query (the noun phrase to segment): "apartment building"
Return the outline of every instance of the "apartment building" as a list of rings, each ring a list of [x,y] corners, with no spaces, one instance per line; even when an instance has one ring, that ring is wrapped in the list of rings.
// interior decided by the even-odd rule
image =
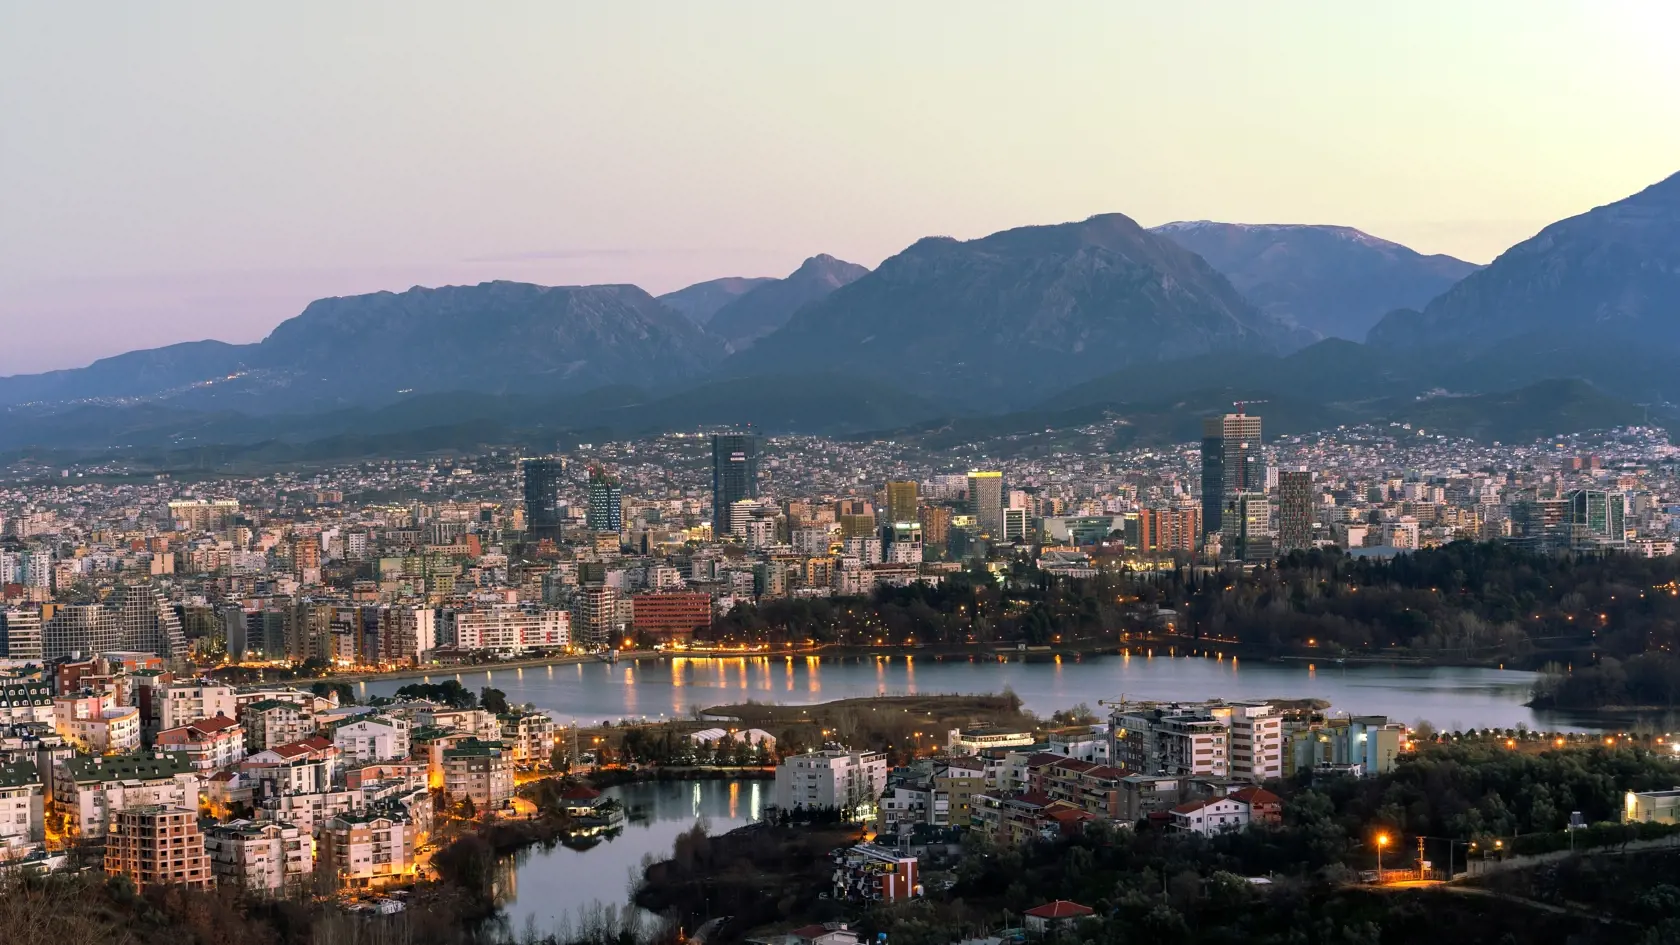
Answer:
[[[74,695],[62,695],[54,698],[54,727],[56,732],[79,751],[90,754],[117,754],[135,751],[140,748],[142,731],[140,713],[136,707],[116,705],[115,696],[108,692],[96,693],[85,691]]]
[[[1141,703],[1116,707],[1111,714],[1109,739],[1112,763],[1133,772],[1184,777],[1227,777],[1255,783],[1284,775],[1282,720],[1270,704],[1255,702],[1231,703],[1215,701],[1199,703]]]
[[[412,880],[417,868],[415,853],[417,832],[413,819],[397,806],[393,808],[335,815],[323,824],[320,833],[320,857],[318,869],[334,877],[341,888],[372,888]]]
[[[887,766],[885,753],[829,748],[786,757],[777,768],[774,791],[775,803],[785,809],[839,809],[860,820],[873,818],[877,800],[885,789]]]
[[[238,819],[210,827],[204,833],[205,851],[218,884],[260,895],[280,896],[307,884],[313,868],[313,841],[310,835],[292,823]]]
[[[469,799],[479,811],[498,809],[512,795],[514,786],[512,753],[499,743],[469,739],[442,750],[442,765],[445,792],[456,800]]]
[[[340,726],[333,731],[333,744],[339,748],[346,763],[364,763],[395,760],[408,757],[410,749],[410,723],[405,719],[383,716],[366,716]]]
[[[265,699],[244,705],[239,716],[245,731],[248,751],[254,753],[303,740],[314,732],[315,726],[312,710],[293,702],[275,699]]]
[[[836,900],[872,903],[901,901],[922,896],[917,859],[867,842],[834,852],[833,896]]]
[[[555,724],[553,719],[544,712],[521,712],[505,714],[498,717],[501,728],[501,740],[511,749],[513,764],[524,767],[550,765],[555,746]]]
[[[0,725],[34,722],[42,722],[50,724],[54,723],[54,707],[52,685],[43,681],[0,683]]]
[[[67,834],[91,841],[104,838],[112,819],[119,812],[136,807],[160,806],[196,810],[198,805],[199,778],[186,757],[180,753],[151,752],[122,756],[76,756],[56,764],[52,773],[51,813],[62,820]]]
[[[197,809],[159,804],[151,804],[125,808],[113,813],[106,839],[104,865],[106,875],[127,877],[139,891],[162,885],[179,885],[203,889],[212,887],[215,881],[205,851],[204,839],[199,829]]]
[[[12,859],[30,846],[44,840],[44,801],[43,786],[37,766],[28,760],[0,766],[0,860]]]
[[[247,749],[245,732],[238,722],[224,715],[213,718],[202,719],[177,727],[161,731],[154,737],[154,746],[162,750],[181,753],[186,756],[194,769],[206,775],[237,764],[246,757]]]

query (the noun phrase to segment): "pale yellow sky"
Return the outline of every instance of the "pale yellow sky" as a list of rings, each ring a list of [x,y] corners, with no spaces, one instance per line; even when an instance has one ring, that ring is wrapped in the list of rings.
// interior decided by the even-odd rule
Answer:
[[[1011,226],[1121,211],[1148,225],[1183,218],[1349,224],[1420,249],[1484,261],[1553,220],[1620,198],[1680,169],[1680,2],[1408,1],[1404,3],[1292,2],[891,3],[661,2],[43,4],[0,0],[0,333],[0,374],[71,365],[128,348],[208,336],[251,341],[319,295],[503,277],[549,283],[626,281],[658,292],[717,275],[783,273],[820,251],[871,265],[930,232],[969,238]]]

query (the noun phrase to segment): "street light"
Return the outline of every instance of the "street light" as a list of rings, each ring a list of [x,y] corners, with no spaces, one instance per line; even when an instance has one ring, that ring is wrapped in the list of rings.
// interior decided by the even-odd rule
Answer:
[[[1381,864],[1381,857],[1382,849],[1389,843],[1389,836],[1385,833],[1379,833],[1376,838],[1377,846],[1377,863],[1378,883],[1380,884],[1383,880],[1383,876]]]

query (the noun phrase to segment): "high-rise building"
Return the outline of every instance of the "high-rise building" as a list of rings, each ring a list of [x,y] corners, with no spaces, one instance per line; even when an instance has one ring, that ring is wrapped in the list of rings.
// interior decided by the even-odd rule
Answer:
[[[1572,537],[1577,536],[1593,544],[1621,547],[1626,545],[1626,497],[1624,493],[1592,489],[1583,489],[1570,492],[1567,497],[1570,504],[1570,520]]]
[[[601,649],[616,645],[621,624],[619,589],[609,585],[597,584],[578,588],[571,601],[570,635],[574,645],[588,649]]]
[[[1264,493],[1244,491],[1231,495],[1222,511],[1222,554],[1234,560],[1247,561],[1265,560],[1271,557],[1273,548],[1270,502]]]
[[[9,660],[41,660],[43,656],[42,622],[40,610],[31,608],[13,608],[0,611],[0,652]]]
[[[122,589],[120,608],[122,649],[147,652],[168,659],[186,658],[188,649],[180,617],[157,588],[147,585],[129,585]]]
[[[1173,551],[1193,552],[1201,535],[1201,516],[1199,507],[1165,509],[1149,508],[1139,510],[1137,518],[1137,539],[1134,551],[1146,555],[1170,555]]]
[[[1204,419],[1202,449],[1202,526],[1207,533],[1223,532],[1223,512],[1236,492],[1263,491],[1265,471],[1261,445],[1261,417],[1237,412]]]
[[[1003,512],[1004,508],[1004,493],[1002,472],[974,470],[968,474],[968,506],[970,514],[974,516],[976,528],[983,534],[989,535],[996,539],[1001,539],[1004,532]]]
[[[952,517],[950,509],[942,506],[930,506],[921,508],[919,518],[922,526],[923,538],[927,545],[942,549],[946,546]]]
[[[1284,470],[1279,473],[1278,497],[1279,501],[1278,546],[1281,552],[1306,549],[1312,545],[1314,494],[1312,473],[1307,471]]]
[[[560,494],[565,475],[565,461],[560,459],[530,459],[522,462],[523,488],[527,531],[536,539],[556,539],[560,537],[563,523]]]
[[[588,491],[588,503],[586,515],[588,529],[597,532],[620,532],[622,528],[622,488],[619,482],[599,467],[593,467],[590,471]]]
[[[732,505],[740,500],[758,498],[759,437],[748,434],[716,434],[712,438],[713,535],[730,534],[732,523],[730,512]]]
[[[916,521],[919,502],[918,482],[912,481],[889,481],[886,485],[886,498],[888,518],[889,523],[911,522]]]
[[[69,604],[54,606],[42,625],[42,659],[52,660],[78,653],[89,657],[108,651],[122,649],[123,628],[116,612],[100,604]]]

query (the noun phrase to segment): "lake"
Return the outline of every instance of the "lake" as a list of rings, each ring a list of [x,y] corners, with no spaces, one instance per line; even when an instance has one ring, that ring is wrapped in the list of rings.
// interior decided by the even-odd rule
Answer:
[[[640,875],[644,856],[668,859],[677,837],[703,818],[712,834],[724,833],[757,819],[771,798],[772,782],[765,780],[732,780],[728,781],[651,782],[624,785],[608,789],[605,793],[619,800],[632,815],[619,834],[583,851],[557,845],[550,849],[530,848],[510,858],[497,885],[503,897],[504,931],[518,939],[530,927],[543,934],[564,927],[575,929],[603,907],[628,909],[631,883]],[[653,916],[634,910],[645,921],[656,921]]]
[[[488,685],[505,691],[511,703],[531,703],[565,723],[641,718],[691,717],[702,708],[751,700],[799,705],[869,696],[911,694],[977,694],[1013,690],[1028,709],[1042,716],[1083,702],[1096,709],[1098,700],[1163,700],[1317,698],[1329,701],[1336,712],[1385,715],[1408,724],[1426,719],[1441,730],[1527,725],[1534,730],[1599,731],[1625,722],[1526,708],[1535,673],[1476,667],[1436,667],[1405,664],[1340,665],[1331,663],[1241,661],[1229,658],[1137,654],[1034,659],[897,655],[852,657],[756,656],[717,658],[676,657],[611,664],[600,662],[516,669],[439,672],[425,681],[455,679],[474,691]],[[359,682],[357,696],[390,695],[413,678]]]

